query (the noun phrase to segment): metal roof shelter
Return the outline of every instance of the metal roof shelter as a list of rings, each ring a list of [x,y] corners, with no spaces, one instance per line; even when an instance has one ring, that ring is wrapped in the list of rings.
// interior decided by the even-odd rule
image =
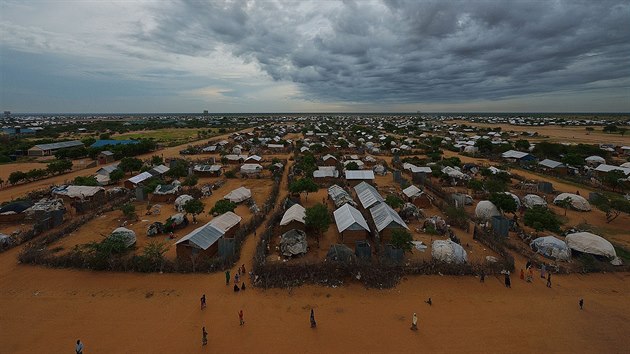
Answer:
[[[54,143],[44,144],[40,144],[33,146],[41,150],[55,150],[64,148],[68,148],[82,146],[84,145],[81,141],[75,140],[71,141],[59,142]]]
[[[345,178],[348,180],[374,180],[375,178],[374,172],[371,170],[346,170],[345,173]]]
[[[108,175],[112,172],[117,169],[118,165],[118,163],[116,163],[114,164],[102,167],[96,171],[96,174],[103,175]]]
[[[503,158],[507,158],[521,160],[533,160],[534,156],[528,153],[514,150],[509,150],[505,152],[502,155]]]
[[[238,203],[250,198],[251,198],[251,190],[245,187],[240,187],[230,192],[226,195],[225,194],[224,199],[227,199],[232,202]]]
[[[321,178],[332,177],[336,178],[339,176],[339,172],[337,171],[335,166],[318,166],[317,170],[313,171],[313,177],[316,178]]]
[[[145,171],[135,176],[128,179],[128,181],[135,185],[140,183],[153,177],[154,176],[150,173]]]
[[[206,250],[221,238],[225,233],[225,232],[214,225],[213,226],[212,221],[194,230],[176,242],[178,244],[188,241],[188,243],[197,247],[201,249]]]
[[[293,221],[296,221],[301,223],[305,223],[305,213],[306,209],[302,206],[298,204],[295,204],[288,209],[287,209],[282,218],[280,225],[283,226],[288,224]]]
[[[170,169],[170,168],[162,164],[152,168],[152,169],[148,171],[153,175],[161,175],[169,171]]]
[[[406,188],[402,191],[404,195],[410,198],[419,194],[423,192],[418,187],[414,185],[410,185],[410,186]]]
[[[384,202],[384,199],[373,186],[365,182],[361,182],[356,186],[354,188],[356,192],[362,206],[367,209],[378,203]]]
[[[365,230],[369,232],[369,228],[366,221],[360,212],[355,208],[347,204],[345,204],[333,212],[337,228],[340,233],[346,230]]]
[[[221,170],[222,166],[223,165],[217,164],[213,165],[195,165],[193,169],[198,172],[217,172]]]
[[[242,218],[236,214],[230,211],[227,212],[216,217],[212,219],[209,223],[213,225],[217,228],[225,233],[240,222]]]
[[[136,140],[135,140],[96,140],[90,147],[96,148],[106,146],[125,145],[136,144],[140,142]]]
[[[565,167],[563,166],[565,165],[560,162],[549,159],[545,159],[537,163],[540,165],[548,168],[552,168]]]
[[[408,229],[406,224],[395,210],[385,203],[380,203],[369,210],[376,226],[377,231],[381,232],[384,229],[388,227],[393,223],[398,225],[401,227]]]

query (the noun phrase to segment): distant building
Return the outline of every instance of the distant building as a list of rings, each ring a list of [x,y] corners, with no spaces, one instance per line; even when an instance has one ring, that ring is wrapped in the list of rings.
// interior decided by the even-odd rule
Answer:
[[[75,140],[71,141],[60,142],[47,144],[39,144],[34,146],[28,150],[28,156],[48,156],[52,155],[57,151],[66,148],[82,147],[85,145],[80,141]]]
[[[140,142],[136,140],[96,140],[90,147],[94,148],[98,148],[106,146],[125,145],[136,144]]]
[[[105,150],[107,151],[103,151],[97,156],[98,164],[100,165],[104,165],[110,163],[114,161],[114,155],[111,151]]]

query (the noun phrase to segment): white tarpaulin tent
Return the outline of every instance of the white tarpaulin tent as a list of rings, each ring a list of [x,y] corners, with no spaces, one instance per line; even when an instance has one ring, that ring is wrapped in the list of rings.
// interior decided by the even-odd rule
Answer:
[[[109,237],[117,236],[120,235],[123,239],[127,248],[132,246],[132,245],[136,243],[136,236],[135,232],[129,229],[123,227],[119,227],[114,230]]]
[[[445,167],[441,170],[441,171],[449,176],[449,177],[457,179],[470,179],[470,176],[469,176],[454,168],[449,166]]]
[[[240,187],[230,192],[226,195],[225,194],[224,199],[226,199],[230,201],[235,203],[239,203],[248,199],[251,198],[251,190],[245,187]]]
[[[501,214],[497,207],[490,201],[484,200],[485,201],[480,201],[477,205],[475,209],[475,216],[480,219],[486,220],[490,220],[494,216],[500,216]]]
[[[529,194],[523,197],[523,205],[528,208],[533,208],[534,206],[538,206],[547,207],[547,202],[541,197],[537,195],[533,194]]]
[[[600,236],[587,232],[580,232],[576,233],[573,233],[566,236],[566,242],[569,248],[576,251],[616,259],[616,252],[612,244],[608,241]]]
[[[179,212],[184,212],[184,205],[190,201],[194,199],[192,196],[186,194],[182,195],[181,195],[175,199],[174,205],[176,210]]]
[[[448,263],[454,263],[461,264],[467,262],[467,254],[462,246],[450,240],[435,240],[432,244],[432,249],[431,254],[434,259]]]
[[[574,209],[580,211],[590,211],[591,207],[588,201],[583,197],[575,194],[569,193],[561,193],[554,199],[553,203],[557,205],[567,198],[571,198],[570,206]]]
[[[536,252],[546,257],[558,260],[562,260],[567,261],[571,258],[571,253],[570,249],[567,244],[563,241],[553,236],[546,236],[537,238],[530,243],[530,247]]]
[[[280,225],[282,226],[287,225],[293,221],[296,221],[300,223],[304,224],[305,214],[306,209],[302,206],[298,204],[295,204],[288,209],[287,209],[282,218]]]

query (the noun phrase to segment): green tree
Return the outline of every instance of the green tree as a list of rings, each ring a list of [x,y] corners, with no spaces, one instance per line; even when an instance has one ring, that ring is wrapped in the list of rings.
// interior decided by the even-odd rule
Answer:
[[[630,216],[630,201],[624,198],[614,197],[616,198],[609,198],[603,195],[600,195],[592,200],[592,202],[596,207],[606,213],[606,222],[609,223],[616,219],[622,212]]]
[[[601,177],[602,183],[609,186],[615,190],[616,190],[624,185],[623,179],[625,179],[626,175],[620,170],[613,170],[606,173]]]
[[[468,188],[472,189],[474,191],[482,191],[484,187],[483,182],[479,180],[473,179],[471,179],[468,183]]]
[[[220,214],[218,215],[225,213],[229,211],[233,212],[237,206],[237,204],[225,199],[221,199],[216,202],[214,206],[210,211],[211,214]]]
[[[321,234],[327,230],[331,222],[331,219],[326,206],[320,203],[318,203],[312,207],[306,209],[305,216],[305,226],[316,231],[318,247]]]
[[[528,151],[529,147],[530,149],[530,144],[528,140],[520,139],[515,142],[514,145],[515,148],[521,151]]]
[[[130,157],[124,157],[120,162],[118,166],[118,169],[120,169],[127,173],[130,173],[134,171],[138,171],[142,168],[143,164],[144,163],[140,160],[136,158]]]
[[[402,207],[404,205],[404,201],[402,199],[395,195],[388,195],[385,200],[386,204],[395,209]]]
[[[413,248],[413,242],[412,244],[413,239],[411,234],[407,230],[403,229],[397,229],[393,231],[391,243],[394,248],[403,250],[406,252],[411,252]]]
[[[185,177],[188,176],[188,170],[189,164],[186,160],[180,159],[178,159],[171,167],[167,174],[172,177],[175,178]]]
[[[165,260],[164,254],[169,250],[168,243],[162,242],[152,241],[144,247],[142,256],[142,260],[146,265],[148,271],[162,271]]]
[[[196,223],[196,215],[203,213],[205,206],[203,202],[197,199],[194,199],[189,201],[185,204],[183,208],[184,210],[187,214],[191,214],[193,217],[193,222]]]
[[[475,146],[478,148],[481,153],[488,153],[492,152],[493,146],[491,140],[482,138],[480,139],[479,139],[475,142]]]
[[[162,157],[158,155],[153,155],[151,158],[151,164],[155,166],[163,164],[164,162]]]
[[[27,175],[27,179],[32,181],[40,179],[46,177],[46,176],[48,173],[46,170],[42,169],[32,169],[26,173]]]
[[[125,174],[124,171],[118,168],[115,168],[109,175],[109,179],[110,177],[111,182],[116,183],[123,179]]]
[[[547,208],[543,206],[535,206],[532,208],[526,210],[524,217],[524,221],[525,225],[532,227],[538,231],[548,230],[554,232],[559,232],[561,223],[557,217],[552,211]]]
[[[616,125],[612,124],[608,124],[603,128],[603,132],[608,133],[610,133],[617,132],[619,128]]]
[[[357,163],[353,161],[345,165],[345,169],[348,170],[358,170],[360,169]]]
[[[98,182],[94,176],[76,176],[73,182],[74,185],[85,186],[98,186]]]
[[[111,139],[111,135],[108,133],[103,133],[99,135],[99,139],[102,140],[107,140]]]
[[[198,182],[199,178],[197,175],[192,174],[188,176],[187,176],[182,183],[183,186],[187,186],[191,187],[195,186]]]
[[[17,171],[13,172],[9,175],[8,180],[11,185],[14,185],[18,183],[27,179],[27,174],[21,171]]]
[[[307,177],[308,178],[302,178],[294,181],[290,184],[289,188],[290,192],[295,193],[299,193],[306,192],[307,196],[309,192],[315,192],[320,188],[312,179]]]
[[[509,213],[515,213],[517,208],[517,204],[514,198],[510,195],[503,193],[492,193],[489,198],[489,202],[490,201],[500,210],[504,213],[508,212]]]
[[[72,169],[72,161],[68,160],[56,160],[51,162],[47,164],[47,169],[50,174],[61,174]]]

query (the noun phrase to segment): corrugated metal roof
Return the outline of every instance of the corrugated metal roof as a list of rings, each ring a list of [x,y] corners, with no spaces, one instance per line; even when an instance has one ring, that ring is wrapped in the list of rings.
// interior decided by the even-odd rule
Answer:
[[[293,221],[297,221],[301,223],[304,223],[306,209],[302,206],[298,204],[295,204],[288,209],[287,209],[282,218],[280,225],[283,226],[288,224]]]
[[[75,147],[79,146],[83,146],[83,142],[76,140],[72,140],[74,141],[56,142],[57,143],[41,144],[40,144],[33,146],[42,150],[53,150],[57,149]]]
[[[395,210],[385,203],[380,203],[369,210],[376,226],[378,232],[382,232],[381,231],[389,226],[393,223],[405,228],[408,229],[406,224]]]
[[[412,166],[409,170],[413,173],[432,173],[432,169],[430,167],[426,166]]]
[[[233,227],[239,223],[243,219],[235,213],[229,211],[216,217],[209,222],[216,227],[224,232],[226,232]]]
[[[334,216],[337,227],[339,232],[342,232],[350,228],[352,230],[358,230],[363,229],[369,232],[369,228],[366,221],[362,215],[357,209],[353,207],[348,204],[345,204],[333,212]]]
[[[130,178],[127,180],[134,184],[137,184],[142,182],[153,177],[154,176],[150,173],[145,171],[145,172],[140,173],[140,174]]]
[[[187,241],[201,249],[206,250],[221,238],[225,233],[210,222],[208,223],[194,230],[176,242],[176,245]]]
[[[89,147],[101,147],[106,146],[123,145],[136,144],[140,142],[136,140],[98,140]]]
[[[410,185],[409,187],[405,188],[402,192],[408,197],[412,197],[422,192],[419,188],[414,185]]]
[[[384,201],[384,199],[373,186],[365,182],[361,182],[356,186],[354,188],[356,192],[362,206],[367,209],[376,204]]]
[[[371,170],[346,170],[345,173],[345,178],[348,180],[373,180],[375,177],[374,172]]]
[[[170,168],[162,164],[154,167],[149,171],[151,172],[156,172],[151,174],[163,174],[169,171],[170,169]]]
[[[111,165],[105,166],[101,168],[96,171],[96,174],[103,174],[108,175],[116,169],[117,169],[118,165],[118,163],[116,163]]]
[[[562,167],[565,166],[560,162],[549,159],[545,159],[541,161],[538,164],[549,168],[553,168]]]
[[[503,158],[509,158],[520,159],[530,154],[527,154],[529,153],[519,151],[511,150],[504,152],[502,155]]]
[[[196,165],[194,166],[194,170],[200,172],[215,172],[219,171],[222,167],[221,165],[217,164],[215,165]]]

